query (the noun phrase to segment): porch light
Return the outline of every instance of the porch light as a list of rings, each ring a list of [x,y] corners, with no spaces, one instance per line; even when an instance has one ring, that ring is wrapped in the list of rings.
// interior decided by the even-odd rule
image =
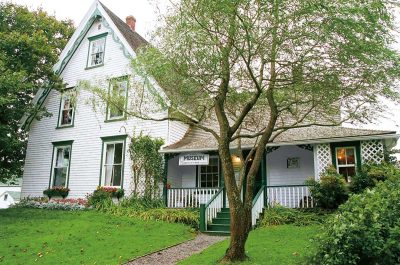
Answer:
[[[234,157],[233,155],[233,159],[232,159],[234,163],[240,163],[241,161],[240,157],[235,155]]]

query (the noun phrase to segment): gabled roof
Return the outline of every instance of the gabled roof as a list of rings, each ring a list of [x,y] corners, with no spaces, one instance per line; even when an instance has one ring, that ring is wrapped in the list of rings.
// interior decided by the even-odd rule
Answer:
[[[339,126],[330,127],[318,126],[310,126],[312,127],[297,128],[288,130],[277,136],[273,142],[268,144],[268,146],[290,145],[305,144],[324,143],[344,141],[350,141],[372,139],[382,139],[391,138],[395,139],[399,138],[395,131],[371,130],[350,128]],[[181,140],[176,143],[163,148],[161,152],[164,153],[188,152],[199,151],[208,151],[217,150],[218,145],[215,139],[211,134],[196,128],[191,128]],[[251,148],[256,140],[247,138],[242,140],[242,149]],[[231,148],[235,148],[236,142],[231,143]]]
[[[137,52],[139,48],[143,47],[149,44],[141,35],[136,32],[132,31],[128,25],[124,22],[116,15],[109,9],[106,6],[100,2],[100,4],[109,16],[115,25],[119,30],[126,40],[132,49],[136,52]]]
[[[103,4],[99,1],[95,0],[89,9],[69,41],[60,55],[59,60],[53,67],[54,73],[61,74],[86,35],[95,20],[101,17],[105,19],[104,24],[106,28],[110,31],[113,39],[120,44],[124,55],[128,58],[132,58],[138,50],[140,48],[148,45],[148,42],[136,32],[131,31],[128,25],[124,22]],[[44,103],[51,90],[50,86],[39,90],[36,94],[32,102],[32,104],[40,109]],[[33,113],[31,114],[25,114],[20,121],[20,125],[23,129],[27,129],[37,113]]]

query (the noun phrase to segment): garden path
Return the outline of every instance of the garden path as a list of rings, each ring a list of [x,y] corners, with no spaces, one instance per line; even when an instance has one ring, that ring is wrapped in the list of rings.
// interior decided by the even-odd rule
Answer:
[[[176,264],[177,262],[186,258],[192,255],[200,252],[210,246],[214,244],[227,238],[228,237],[222,236],[212,236],[204,234],[199,234],[193,239],[174,246],[140,257],[129,262],[125,265],[151,265],[155,264],[172,265]]]

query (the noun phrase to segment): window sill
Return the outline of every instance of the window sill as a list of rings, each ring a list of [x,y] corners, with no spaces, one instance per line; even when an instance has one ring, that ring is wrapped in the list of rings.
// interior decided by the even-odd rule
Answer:
[[[122,117],[120,118],[108,119],[103,122],[107,123],[112,122],[122,121],[126,121],[128,119],[126,117]]]
[[[101,67],[104,66],[104,63],[102,64],[92,66],[88,66],[84,69],[86,70],[89,70],[95,68]]]
[[[70,128],[74,127],[74,126],[72,123],[71,125],[59,126],[58,126],[54,129],[59,129]]]

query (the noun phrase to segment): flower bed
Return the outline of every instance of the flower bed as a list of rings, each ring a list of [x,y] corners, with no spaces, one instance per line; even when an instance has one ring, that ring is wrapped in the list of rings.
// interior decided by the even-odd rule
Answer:
[[[46,198],[25,198],[27,199],[22,199],[19,203],[15,204],[14,208],[15,207],[31,208],[48,209],[67,210],[71,211],[80,210],[84,210],[91,207],[88,207],[87,200],[83,199],[56,199],[50,200]]]

